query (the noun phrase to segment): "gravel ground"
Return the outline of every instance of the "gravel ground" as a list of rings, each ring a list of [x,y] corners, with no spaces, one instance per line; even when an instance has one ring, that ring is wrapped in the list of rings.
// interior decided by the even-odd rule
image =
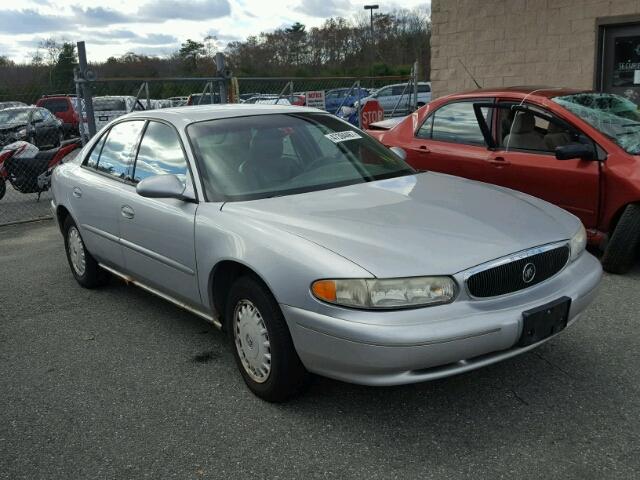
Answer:
[[[3,280],[0,294],[0,479],[151,478],[155,479],[250,478],[466,479],[505,478],[636,479],[640,477],[640,357],[638,348],[640,315],[640,268],[625,276],[606,276],[598,299],[579,323],[535,351],[481,370],[434,382],[394,388],[368,388],[317,378],[304,396],[282,406],[261,402],[245,388],[223,335],[199,319],[144,292],[115,281],[102,290],[90,291],[78,287],[70,274],[63,251],[62,238],[51,221],[0,228],[0,264]]]

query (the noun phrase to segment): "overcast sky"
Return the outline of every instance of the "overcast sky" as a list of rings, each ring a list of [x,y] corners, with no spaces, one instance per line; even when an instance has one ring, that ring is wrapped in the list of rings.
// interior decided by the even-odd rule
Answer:
[[[200,40],[208,35],[216,36],[220,47],[231,41],[300,21],[308,27],[320,25],[326,18],[333,16],[351,17],[363,11],[363,4],[379,3],[381,13],[398,7],[411,8],[418,6],[429,8],[430,0],[380,0],[376,2],[355,0],[105,0],[90,2],[79,0],[0,0],[0,53],[20,62],[28,60],[42,39],[49,37],[71,41],[86,40],[89,61],[103,60],[110,56],[117,56],[129,51],[154,55],[166,55],[176,50],[186,38]]]

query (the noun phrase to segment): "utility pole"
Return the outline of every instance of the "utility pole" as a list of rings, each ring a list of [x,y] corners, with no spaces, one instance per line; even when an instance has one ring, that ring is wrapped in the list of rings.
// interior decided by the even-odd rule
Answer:
[[[373,77],[373,66],[375,56],[374,49],[374,41],[373,18],[373,11],[379,8],[379,4],[371,4],[366,6],[365,4],[364,9],[370,11],[370,30],[371,44],[370,49],[371,47],[370,60],[370,76]],[[373,78],[371,80],[373,88]]]

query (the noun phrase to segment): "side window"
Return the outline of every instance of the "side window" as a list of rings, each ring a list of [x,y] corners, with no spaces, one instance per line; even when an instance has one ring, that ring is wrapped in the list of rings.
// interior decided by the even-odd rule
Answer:
[[[421,138],[430,138],[434,140],[463,144],[481,145],[485,145],[485,140],[477,120],[473,106],[473,102],[458,102],[447,104],[435,111],[432,115],[431,136]],[[488,120],[489,111],[486,107],[483,111],[484,118]],[[429,123],[429,118],[425,123]],[[420,134],[422,127],[418,133]]]
[[[169,174],[178,175],[182,180],[186,180],[187,170],[188,169],[179,138],[175,130],[171,127],[165,124],[158,122],[150,122],[148,125],[141,142],[136,160],[135,169],[133,177],[135,182],[139,182],[145,178],[156,175]]]
[[[418,92],[421,93],[427,93],[431,91],[430,86],[427,84],[418,84]]]
[[[403,95],[403,93],[407,96],[409,92],[409,88],[405,85],[397,85],[399,86],[394,86],[392,90],[392,95],[397,96]]]
[[[95,144],[84,164],[86,166],[95,169],[97,168],[98,160],[102,149],[106,140],[107,134],[103,134],[99,141]]]
[[[549,121],[549,117],[556,119],[549,113],[540,111],[534,107],[526,111],[514,110],[509,106],[498,108],[498,123],[500,146],[505,149],[517,149],[553,153],[556,147],[578,142],[577,135],[561,121]]]
[[[144,125],[144,121],[139,120],[119,123],[112,127],[108,134],[97,163],[97,170],[111,175],[124,180],[129,180],[131,177],[132,158],[134,154],[134,149],[137,144],[141,131]]]
[[[426,139],[431,139],[432,133],[434,114],[431,114],[423,123],[418,130],[415,137]]]
[[[378,91],[376,97],[383,97],[390,96],[392,93],[392,88],[390,87],[386,88],[384,88]]]

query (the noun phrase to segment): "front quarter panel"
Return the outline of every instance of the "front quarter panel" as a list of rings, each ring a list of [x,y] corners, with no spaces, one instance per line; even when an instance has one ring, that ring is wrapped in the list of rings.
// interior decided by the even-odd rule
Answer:
[[[352,262],[316,244],[290,233],[285,232],[265,223],[236,214],[226,213],[219,203],[204,203],[199,207],[196,218],[196,234],[195,238],[200,290],[204,299],[210,300],[206,308],[213,308],[209,283],[211,273],[219,262],[230,260],[243,264],[255,272],[267,285],[279,303],[315,311],[321,310],[321,304],[311,296],[310,286],[313,281],[324,278],[372,278],[371,273]]]

